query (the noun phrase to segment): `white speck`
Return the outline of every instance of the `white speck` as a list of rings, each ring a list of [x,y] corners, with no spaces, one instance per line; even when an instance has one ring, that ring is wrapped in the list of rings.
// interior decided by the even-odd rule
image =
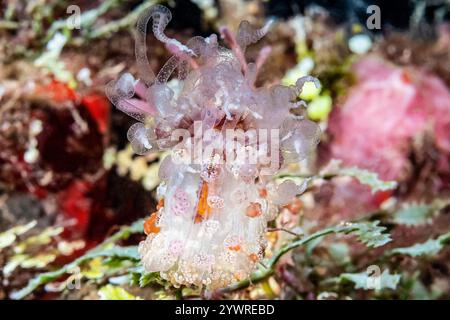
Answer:
[[[92,85],[91,73],[90,69],[85,67],[85,68],[80,69],[80,71],[78,72],[76,77],[78,81],[82,82],[86,85],[88,86]]]
[[[34,136],[35,136],[42,132],[43,127],[42,122],[41,120],[33,120],[30,125],[30,134]]]
[[[5,87],[2,85],[0,85],[0,100],[1,100],[6,91]]]
[[[24,158],[25,162],[30,163],[30,164],[35,163],[38,159],[39,155],[39,151],[35,148],[29,148],[24,154]]]
[[[49,51],[56,52],[60,52],[61,50],[64,46],[67,40],[66,36],[59,32],[57,32],[53,37],[47,44],[46,49]]]
[[[349,49],[354,53],[359,54],[364,54],[368,52],[371,49],[372,45],[372,41],[370,37],[368,35],[364,34],[358,34],[351,37],[348,42]]]
[[[306,57],[302,59],[299,64],[299,70],[304,74],[310,74],[313,69],[315,65],[314,60],[310,57]]]

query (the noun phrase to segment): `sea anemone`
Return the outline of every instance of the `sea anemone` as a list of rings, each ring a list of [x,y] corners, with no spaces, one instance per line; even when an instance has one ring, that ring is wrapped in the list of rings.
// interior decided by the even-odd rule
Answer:
[[[320,128],[304,115],[304,104],[298,97],[305,82],[311,81],[319,85],[315,78],[305,77],[298,80],[294,86],[255,87],[255,80],[262,64],[269,54],[270,48],[264,47],[255,63],[247,63],[244,57],[246,47],[262,38],[269,30],[270,22],[259,29],[252,27],[246,20],[241,23],[235,37],[225,28],[220,29],[222,37],[232,50],[219,46],[217,36],[195,37],[184,44],[165,35],[164,30],[171,18],[171,12],[165,7],[157,4],[141,15],[137,23],[136,54],[140,75],[139,81],[127,72],[107,86],[108,97],[118,108],[139,121],[129,129],[128,136],[134,151],[139,154],[165,150],[173,151],[162,162],[159,173],[162,182],[157,190],[158,202],[157,210],[145,222],[146,240],[140,243],[139,250],[145,270],[149,272],[160,272],[161,276],[175,285],[194,285],[211,289],[222,287],[248,277],[264,254],[266,244],[265,237],[267,222],[276,216],[279,206],[285,205],[303,190],[304,186],[288,181],[277,184],[272,177],[288,163],[302,161],[317,146],[320,134]],[[149,67],[145,44],[147,24],[151,18],[153,34],[174,54],[156,76]],[[178,90],[174,90],[168,80],[176,70],[179,83]]]

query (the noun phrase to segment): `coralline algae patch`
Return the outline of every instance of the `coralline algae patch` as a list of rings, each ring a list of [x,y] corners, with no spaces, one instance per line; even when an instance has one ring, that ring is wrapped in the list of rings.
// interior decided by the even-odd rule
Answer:
[[[216,34],[207,38],[194,37],[185,45],[166,36],[163,32],[171,17],[168,8],[158,5],[151,8],[139,18],[136,40],[136,52],[140,73],[139,81],[127,73],[107,86],[108,97],[118,108],[139,121],[130,128],[128,137],[135,152],[140,154],[171,149],[172,154],[164,159],[160,167],[159,176],[162,182],[158,189],[159,207],[145,222],[146,240],[140,244],[139,250],[145,270],[149,272],[158,272],[175,285],[193,285],[211,288],[219,288],[248,277],[263,256],[266,244],[265,235],[267,222],[275,218],[279,207],[286,204],[303,190],[291,180],[277,184],[272,177],[288,163],[302,161],[317,146],[320,134],[319,126],[306,119],[303,102],[298,99],[304,83],[311,80],[317,84],[317,79],[309,77],[299,79],[294,86],[277,86],[256,88],[254,84],[261,65],[268,56],[266,49],[254,63],[247,63],[244,57],[245,47],[257,41],[267,33],[270,22],[260,29],[253,28],[247,21],[242,22],[235,37],[225,27],[220,32],[232,50],[219,46]],[[203,133],[209,130],[216,138],[223,137],[228,130],[239,130],[244,138],[232,153],[215,147],[216,139],[202,140],[201,151],[214,150],[205,156],[194,157],[193,161],[180,161],[180,155],[190,154],[196,135],[199,122]],[[146,54],[145,39],[147,24],[151,18],[153,34],[174,54],[156,76],[150,69]],[[260,129],[276,133],[276,142],[253,138]],[[241,149],[253,154],[256,161],[232,161]],[[174,92],[166,82],[176,70],[180,86],[178,92]],[[173,139],[174,133],[181,130],[184,134],[183,140]],[[290,112],[296,108],[296,117]]]

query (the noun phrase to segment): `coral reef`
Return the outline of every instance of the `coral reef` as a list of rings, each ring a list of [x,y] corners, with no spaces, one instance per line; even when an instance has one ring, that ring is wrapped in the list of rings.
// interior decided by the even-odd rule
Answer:
[[[349,165],[355,165],[378,172],[385,179],[405,179],[409,170],[408,155],[414,140],[430,131],[436,147],[440,152],[440,164],[441,170],[448,170],[448,156],[450,149],[450,141],[448,133],[450,124],[448,115],[450,108],[450,94],[443,81],[433,75],[414,68],[401,68],[390,65],[379,58],[366,58],[355,64],[354,69],[358,78],[358,82],[340,108],[335,109],[330,119],[329,128],[334,140],[331,149],[332,157],[343,159]],[[354,134],[363,131],[364,135]]]

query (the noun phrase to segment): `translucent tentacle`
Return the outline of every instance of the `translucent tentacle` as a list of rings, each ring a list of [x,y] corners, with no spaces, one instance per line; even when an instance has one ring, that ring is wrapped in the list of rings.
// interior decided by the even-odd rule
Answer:
[[[159,72],[157,76],[157,81],[159,84],[163,84],[167,82],[174,71],[180,64],[181,63],[181,59],[180,58],[176,56],[172,56],[164,65]]]
[[[312,76],[305,76],[300,78],[296,81],[295,88],[297,96],[300,94],[301,94],[303,87],[306,82],[313,82],[317,89],[318,89],[322,86],[321,85],[318,79]]]
[[[127,137],[131,144],[133,151],[137,154],[142,155],[147,153],[150,151],[157,151],[155,145],[152,140],[155,138],[153,133],[152,128],[146,128],[144,124],[139,122],[132,125],[129,129],[127,133]]]
[[[117,105],[118,108],[136,119],[143,122],[144,121],[146,116],[148,115],[152,115],[156,112],[155,111],[154,109],[150,107],[148,103],[142,100],[136,99],[125,99],[120,101]]]
[[[276,188],[276,193],[272,199],[273,203],[282,206],[288,204],[296,196],[303,193],[308,185],[309,179],[305,179],[300,185],[291,180],[286,180],[279,184]]]
[[[272,51],[272,47],[270,46],[266,46],[262,48],[257,57],[256,62],[256,75],[258,75],[258,74],[261,69],[261,68],[266,61]]]
[[[247,46],[258,41],[267,34],[274,20],[269,20],[262,28],[258,29],[252,26],[248,21],[245,20],[240,23],[237,34],[236,39],[237,37],[237,42],[241,48],[244,53]]]
[[[319,126],[314,122],[309,120],[290,117],[283,122],[280,135],[281,139],[281,149],[285,163],[291,163],[301,161],[307,158],[307,157],[320,141],[321,131]]]
[[[146,38],[146,32],[148,21],[154,16],[156,11],[155,7],[152,7],[142,14],[138,20],[137,25],[137,30],[135,34],[135,52],[137,64],[141,79],[145,82],[147,86],[151,86],[155,79],[154,73],[151,68],[147,57]]]
[[[144,120],[147,115],[151,115],[155,113],[155,110],[148,104],[145,101],[137,99],[133,99],[135,92],[135,86],[136,82],[132,75],[128,73],[124,73],[117,81],[111,81],[106,87],[106,94],[110,101],[120,110],[124,112],[134,118],[140,121],[144,121]]]
[[[178,67],[178,80],[180,80],[181,81],[186,79],[188,74],[188,61],[184,60],[185,61],[181,61]]]
[[[200,36],[194,36],[196,37],[192,37],[187,43],[187,46],[193,51],[196,56],[201,56],[203,49],[206,45],[206,42],[204,37]]]
[[[150,19],[153,19],[152,30],[156,38],[173,49],[193,55],[193,51],[175,39],[170,38],[165,35],[164,31],[172,16],[168,8],[161,5],[154,5],[142,14],[138,20],[137,25],[135,52],[138,63],[138,67],[141,73],[141,77],[148,86],[152,85],[155,79],[155,75],[151,69],[148,60],[146,50],[146,33],[147,25]]]
[[[164,83],[158,83],[149,88],[148,93],[148,101],[153,105],[154,105],[158,113],[161,117],[167,117],[175,113],[175,105],[173,100],[174,92]]]
[[[179,79],[185,79],[187,75],[188,69],[188,63],[191,62],[192,67],[192,62],[188,60],[193,58],[185,55],[174,55],[169,59],[161,69],[157,76],[157,82],[161,84],[167,82],[174,71],[178,68],[179,73],[178,76]],[[208,45],[217,46],[217,37],[211,37],[211,44],[208,43],[206,39],[200,36],[197,36],[192,38],[187,42],[187,46],[192,52],[196,57],[201,57],[208,54],[207,49]]]
[[[230,47],[236,56],[241,66],[241,68],[244,74],[247,72],[247,63],[242,49],[239,45],[237,41],[235,36],[231,33],[229,29],[225,27],[221,27],[220,30],[221,37]]]
[[[257,74],[257,65],[254,63],[250,63],[248,64],[247,73],[245,74],[245,78],[247,82],[247,84],[251,87],[253,87],[256,80]]]

